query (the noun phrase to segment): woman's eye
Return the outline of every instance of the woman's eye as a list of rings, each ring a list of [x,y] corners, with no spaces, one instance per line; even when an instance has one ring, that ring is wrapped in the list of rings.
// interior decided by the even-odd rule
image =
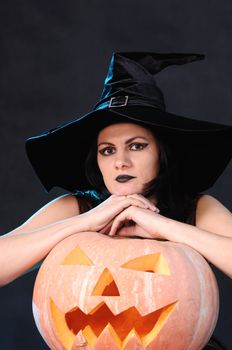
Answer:
[[[129,145],[129,149],[133,151],[136,151],[144,149],[148,144],[149,143],[134,143]],[[100,154],[104,156],[108,156],[114,154],[115,152],[115,151],[114,147],[107,147],[105,148],[104,148],[100,150],[99,151]]]
[[[140,150],[145,148],[148,144],[146,143],[134,143],[130,145],[130,149],[134,148],[132,149],[134,150]]]
[[[109,155],[113,153],[113,148],[111,147],[107,147],[101,150],[99,150],[99,153],[103,155]]]

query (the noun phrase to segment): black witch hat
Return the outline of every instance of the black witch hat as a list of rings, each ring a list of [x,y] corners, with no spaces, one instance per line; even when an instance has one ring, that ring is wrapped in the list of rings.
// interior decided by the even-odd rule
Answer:
[[[26,142],[26,151],[33,167],[44,187],[47,192],[56,185],[71,192],[90,188],[85,173],[85,161],[93,139],[102,128],[113,123],[122,122],[136,123],[152,129],[155,134],[159,134],[175,149],[176,159],[180,169],[181,179],[185,184],[185,186],[195,192],[201,192],[211,187],[222,173],[232,156],[232,127],[224,125],[186,118],[166,111],[163,93],[156,83],[155,75],[165,68],[171,65],[180,65],[203,59],[205,55],[195,54],[136,52],[124,52],[120,53],[113,53],[108,72],[101,97],[99,101],[90,112],[72,121],[59,126],[40,135],[29,138]]]

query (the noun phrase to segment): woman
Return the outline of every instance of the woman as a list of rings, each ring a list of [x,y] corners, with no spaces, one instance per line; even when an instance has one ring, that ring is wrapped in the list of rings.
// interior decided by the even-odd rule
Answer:
[[[156,84],[154,75],[169,65],[179,65],[201,59],[203,55],[187,54],[161,54],[141,52],[133,53],[117,53],[113,55],[101,98],[90,113],[74,121],[51,130],[47,133],[28,139],[26,145],[27,155],[47,192],[54,186],[59,186],[71,192],[54,200],[41,209],[22,225],[1,238],[0,249],[4,254],[4,261],[0,261],[0,265],[5,265],[6,257],[9,262],[0,277],[0,284],[4,285],[12,281],[41,261],[58,242],[72,234],[84,231],[97,231],[105,234],[159,238],[187,244],[196,250],[226,274],[232,278],[232,263],[230,258],[232,247],[232,215],[217,199],[201,193],[213,185],[228,163],[232,154],[232,127],[185,118],[166,112],[163,94]],[[19,248],[21,252],[20,257],[16,255]]]

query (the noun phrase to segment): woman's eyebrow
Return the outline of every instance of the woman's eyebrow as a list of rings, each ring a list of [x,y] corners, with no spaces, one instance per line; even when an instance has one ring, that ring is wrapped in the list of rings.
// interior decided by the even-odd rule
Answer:
[[[136,136],[134,137],[133,137],[129,139],[126,141],[125,140],[125,144],[127,144],[131,142],[135,139],[137,138],[141,138],[147,141],[148,141],[145,137],[141,136]],[[102,142],[98,144],[98,147],[103,144],[111,145],[114,146],[114,144],[106,141],[104,142]]]

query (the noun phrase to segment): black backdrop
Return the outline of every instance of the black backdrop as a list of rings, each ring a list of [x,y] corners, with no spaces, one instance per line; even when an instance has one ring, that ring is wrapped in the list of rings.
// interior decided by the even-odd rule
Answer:
[[[232,48],[231,44],[232,30],[232,2],[228,0],[221,2],[214,0],[197,0],[191,1],[163,0],[149,1],[119,0],[115,1],[107,0],[95,1],[85,0],[55,1],[15,0],[14,2],[2,0],[0,7],[1,49],[0,110],[0,138],[1,180],[0,184],[1,204],[0,226],[1,234],[8,232],[23,222],[39,208],[50,200],[63,193],[62,189],[53,189],[48,195],[44,192],[25,155],[24,146],[25,139],[89,111],[99,98],[112,51],[198,52],[206,54],[206,60],[180,67],[173,67],[162,72],[159,76],[158,82],[165,93],[168,111],[191,117],[224,123],[232,124],[232,95],[231,76]],[[31,272],[0,290],[0,350],[48,349],[35,327],[31,309],[32,290],[36,272]],[[214,268],[218,280],[221,297],[220,315],[215,333],[231,350],[232,305],[231,301],[232,287],[231,280]],[[231,210],[232,206],[231,174],[232,163],[209,192],[217,197]]]

